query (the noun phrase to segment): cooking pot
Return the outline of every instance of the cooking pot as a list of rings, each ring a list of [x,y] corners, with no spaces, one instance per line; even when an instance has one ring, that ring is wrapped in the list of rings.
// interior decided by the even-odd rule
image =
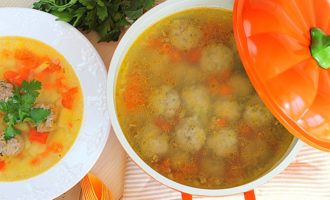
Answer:
[[[266,173],[254,181],[235,187],[223,189],[204,189],[187,186],[176,182],[167,178],[156,171],[146,164],[138,155],[130,145],[121,128],[117,117],[116,110],[115,93],[116,81],[120,66],[126,54],[132,45],[136,40],[146,29],[162,19],[167,17],[177,12],[183,11],[188,9],[202,7],[221,8],[229,10],[233,10],[234,0],[183,0],[179,1],[175,0],[169,0],[155,7],[146,13],[131,26],[121,40],[116,50],[112,59],[108,76],[108,86],[107,90],[108,98],[108,105],[111,112],[111,120],[113,127],[115,133],[123,147],[135,163],[144,171],[156,180],[163,184],[180,192],[184,193],[183,198],[187,199],[191,198],[190,195],[213,196],[221,196],[247,192],[252,190],[268,181],[273,177],[283,171],[295,157],[302,145],[302,142],[295,137],[284,156]],[[246,198],[253,196],[251,192],[245,195]]]

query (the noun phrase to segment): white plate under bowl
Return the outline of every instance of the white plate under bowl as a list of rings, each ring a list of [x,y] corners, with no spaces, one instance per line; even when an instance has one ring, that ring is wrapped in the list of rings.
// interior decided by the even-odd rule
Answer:
[[[106,143],[110,128],[110,123],[106,95],[106,70],[103,62],[95,49],[92,45],[80,32],[70,25],[64,22],[56,21],[56,17],[40,11],[30,9],[18,8],[0,8],[0,36],[21,36],[38,40],[51,46],[61,53],[72,66],[80,81],[84,98],[84,111],[82,125],[78,136],[72,147],[63,158],[55,165],[45,172],[34,177],[25,180],[10,182],[0,182],[0,200],[45,200],[52,199],[60,195],[78,183],[96,162],[102,151]]]

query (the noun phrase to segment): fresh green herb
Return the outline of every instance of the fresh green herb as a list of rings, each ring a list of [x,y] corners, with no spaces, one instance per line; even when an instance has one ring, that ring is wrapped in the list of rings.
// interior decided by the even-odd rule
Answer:
[[[39,91],[42,86],[40,82],[35,80],[29,82],[23,81],[20,87],[14,85],[13,94],[7,101],[0,101],[0,111],[4,113],[3,121],[5,122],[8,127],[5,129],[4,134],[5,139],[8,140],[12,138],[21,133],[20,130],[16,129],[13,125],[24,122],[28,122],[36,124],[40,124],[46,120],[50,113],[50,109],[38,108],[32,108],[36,100],[39,95]]]
[[[58,19],[69,23],[78,28],[84,31],[96,31],[100,37],[100,41],[117,41],[121,33],[122,29],[131,24],[146,11],[154,6],[155,0],[41,0],[33,4],[33,8],[50,13],[58,17]]]

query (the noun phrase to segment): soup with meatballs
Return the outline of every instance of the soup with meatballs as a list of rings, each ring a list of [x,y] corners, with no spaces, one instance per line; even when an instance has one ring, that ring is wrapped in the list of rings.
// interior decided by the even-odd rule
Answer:
[[[236,50],[232,27],[232,13],[226,10],[206,8],[200,8],[177,13],[162,20],[152,26],[141,35],[127,52],[117,76],[115,95],[116,112],[123,132],[130,144],[139,156],[155,170],[161,174],[177,182],[190,186],[201,188],[226,188],[245,184],[263,175],[279,161],[287,151],[294,137],[278,122],[262,103],[253,88],[241,64]]]

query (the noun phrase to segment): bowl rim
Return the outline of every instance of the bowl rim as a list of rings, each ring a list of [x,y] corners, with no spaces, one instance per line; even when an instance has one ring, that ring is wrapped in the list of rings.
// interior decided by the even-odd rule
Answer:
[[[5,16],[6,20],[0,21],[0,36],[17,36],[34,39],[43,43],[54,49],[68,61],[72,67],[79,81],[83,95],[83,105],[82,122],[77,136],[74,142],[64,156],[55,164],[45,171],[37,175],[30,178],[15,181],[5,182],[0,182],[0,199],[4,200],[19,199],[53,199],[67,191],[79,182],[91,169],[101,154],[106,144],[109,134],[111,125],[106,98],[106,82],[107,74],[105,66],[97,51],[87,38],[79,31],[67,23],[59,21],[56,21],[56,17],[48,13],[28,8],[6,7],[0,9],[0,16]],[[100,91],[102,86],[105,91]],[[41,25],[44,29],[39,29]],[[96,89],[95,86],[100,87]],[[93,65],[88,64],[93,63]]]
[[[218,1],[220,0],[183,0],[179,1],[173,0],[168,0],[158,5],[146,13],[141,17],[130,27],[121,40],[117,47],[110,64],[110,69],[108,75],[107,93],[111,122],[115,133],[121,144],[130,157],[138,166],[141,169],[154,179],[163,184],[178,191],[183,192],[188,194],[208,196],[225,196],[245,192],[265,183],[270,180],[270,179],[284,170],[294,158],[303,145],[301,141],[295,138],[292,142],[290,147],[287,153],[277,165],[267,173],[255,180],[244,185],[223,189],[202,189],[184,185],[176,182],[160,174],[145,163],[135,152],[128,142],[121,128],[116,114],[115,97],[116,78],[122,62],[129,49],[136,40],[146,29],[160,20],[165,18],[178,12],[195,8],[223,8],[233,10],[234,0],[225,1],[227,0]]]

